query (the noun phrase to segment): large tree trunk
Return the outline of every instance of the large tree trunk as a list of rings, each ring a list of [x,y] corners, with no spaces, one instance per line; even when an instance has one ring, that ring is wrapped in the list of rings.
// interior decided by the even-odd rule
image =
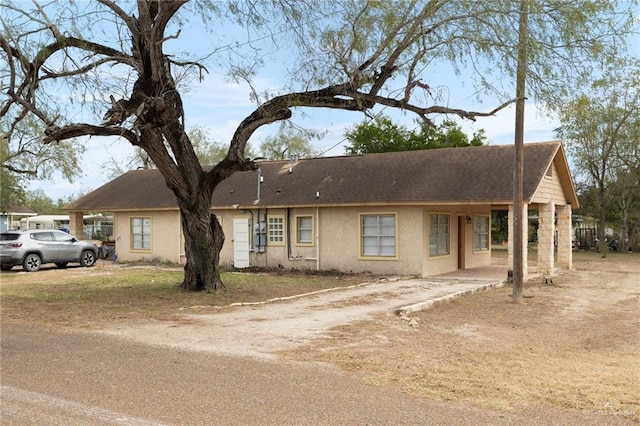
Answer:
[[[223,284],[220,276],[219,257],[225,238],[223,230],[215,214],[211,213],[210,197],[198,197],[197,205],[186,208],[180,207],[182,227],[184,233],[186,261],[184,279],[181,287],[191,291],[213,290],[220,288]]]

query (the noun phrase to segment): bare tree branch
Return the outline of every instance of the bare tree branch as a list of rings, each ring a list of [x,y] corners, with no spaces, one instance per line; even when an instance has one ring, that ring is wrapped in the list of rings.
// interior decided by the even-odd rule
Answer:
[[[57,141],[74,138],[82,136],[118,136],[123,137],[128,140],[131,144],[135,145],[139,144],[138,136],[130,130],[122,127],[110,127],[100,126],[84,123],[79,123],[65,126],[61,128],[53,126],[46,129],[43,141],[45,144]]]

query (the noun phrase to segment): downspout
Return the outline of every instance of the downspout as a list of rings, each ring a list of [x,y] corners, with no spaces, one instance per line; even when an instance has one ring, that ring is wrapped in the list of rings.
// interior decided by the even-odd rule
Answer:
[[[253,239],[254,235],[254,226],[257,224],[254,224],[254,218],[252,210],[248,209],[250,210],[243,210],[243,212],[245,212],[249,213],[250,217],[250,225],[249,223],[250,231],[249,229],[250,237],[250,241],[249,248],[250,246],[250,251],[253,252],[254,248],[254,243]],[[259,212],[260,210],[258,208],[258,218],[259,216]]]
[[[290,208],[288,207],[286,211],[286,236],[287,254],[287,258],[290,262],[291,260],[291,251],[290,224]]]
[[[316,206],[316,236],[315,234],[316,242],[316,270],[319,271],[320,269],[320,238],[319,240],[320,223],[319,208],[320,207]]]

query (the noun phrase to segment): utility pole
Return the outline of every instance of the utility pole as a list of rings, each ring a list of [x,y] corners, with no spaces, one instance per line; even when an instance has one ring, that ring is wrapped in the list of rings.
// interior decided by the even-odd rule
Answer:
[[[525,89],[528,29],[528,0],[520,0],[519,35],[517,53],[516,107],[515,112],[515,139],[513,205],[513,233],[513,302],[518,303],[522,300],[524,273],[523,268],[523,248],[523,231],[525,224],[523,214],[523,193],[524,135]]]

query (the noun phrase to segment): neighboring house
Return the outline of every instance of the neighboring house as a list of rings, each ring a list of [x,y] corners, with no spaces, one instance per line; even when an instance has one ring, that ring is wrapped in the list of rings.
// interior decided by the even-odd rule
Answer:
[[[20,226],[21,229],[52,229],[69,230],[69,215],[35,215],[37,216],[27,217],[20,220],[21,225]]]
[[[20,228],[20,219],[27,217],[36,216],[37,214],[36,212],[26,207],[18,206],[11,206],[4,211],[0,212],[0,232],[6,231]]]
[[[83,215],[83,228],[75,235],[79,238],[90,240],[113,239],[113,218],[98,214],[96,215]],[[25,217],[20,220],[20,229],[58,229],[70,232],[70,215],[36,215],[35,212],[33,216]]]
[[[221,222],[226,238],[220,262],[240,268],[252,266],[427,276],[488,265],[491,261],[491,210],[508,210],[512,218],[514,146],[502,145],[428,150],[338,157],[325,157],[295,161],[262,161],[258,170],[236,173],[219,185],[214,193],[212,209]],[[84,211],[108,211],[114,214],[114,233],[118,258],[124,261],[150,260],[185,263],[185,252],[179,212],[174,196],[157,170],[134,170],[126,173],[67,206],[71,214],[71,231]],[[571,268],[571,211],[578,203],[562,144],[557,141],[524,144],[524,215],[530,209],[539,210],[538,273],[552,273],[555,266],[554,238],[557,234],[557,266]],[[522,231],[525,242],[526,225]]]

